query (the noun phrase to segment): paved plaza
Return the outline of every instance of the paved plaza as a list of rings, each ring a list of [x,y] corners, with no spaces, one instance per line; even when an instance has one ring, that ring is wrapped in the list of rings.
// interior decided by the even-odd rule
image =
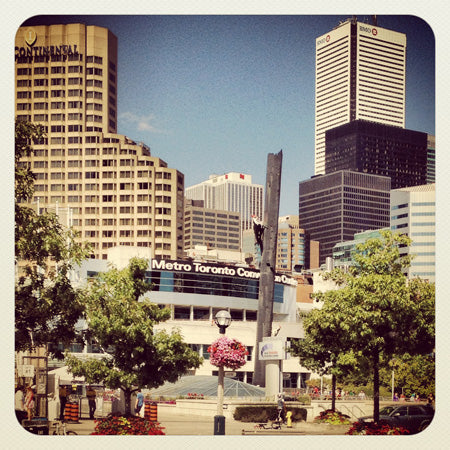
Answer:
[[[349,426],[335,426],[327,424],[316,424],[308,422],[293,423],[293,428],[288,428],[284,425],[281,429],[262,429],[257,427],[255,423],[246,423],[227,418],[225,422],[225,434],[230,436],[247,435],[343,435],[348,430]],[[214,433],[214,417],[179,414],[174,406],[173,408],[161,408],[158,412],[158,421],[164,429],[164,433],[168,436],[212,436]],[[68,424],[67,429],[75,431],[79,435],[88,435],[92,433],[95,425],[93,420],[81,419],[79,424]]]

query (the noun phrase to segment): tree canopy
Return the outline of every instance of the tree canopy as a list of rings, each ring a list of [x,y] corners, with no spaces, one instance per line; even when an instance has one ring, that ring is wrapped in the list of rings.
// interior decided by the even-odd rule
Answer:
[[[15,131],[15,258],[16,270],[15,295],[15,338],[16,350],[28,350],[50,343],[61,342],[67,344],[76,338],[75,324],[84,310],[78,296],[69,279],[69,271],[75,263],[82,261],[87,255],[88,247],[77,243],[77,234],[71,229],[64,227],[54,213],[36,211],[30,203],[34,192],[34,176],[29,165],[21,159],[33,154],[33,143],[43,137],[43,130],[40,126],[26,122],[17,121]]]
[[[111,388],[121,388],[125,395],[126,407],[126,414],[130,414],[130,404],[131,394],[139,388],[155,388],[167,381],[174,382],[191,368],[199,368],[202,358],[184,342],[180,333],[174,330],[170,333],[163,330],[154,330],[155,325],[170,318],[170,311],[150,302],[143,294],[151,290],[151,285],[145,281],[145,271],[148,266],[148,260],[133,257],[127,267],[120,270],[112,266],[107,272],[98,274],[86,288],[84,294],[86,309],[87,338],[99,345],[105,353],[102,357],[83,361],[74,356],[67,356],[66,360],[71,372],[77,376],[84,376],[88,383],[103,383]]]
[[[299,344],[295,353],[302,357],[301,362],[313,369],[319,367],[331,367],[345,372],[345,368],[351,361],[360,362],[364,359],[368,362],[373,375],[374,389],[374,419],[379,420],[379,367],[380,355],[388,359],[394,355],[408,353],[412,355],[428,353],[434,348],[435,328],[434,301],[434,284],[418,279],[408,280],[403,271],[410,264],[410,256],[400,256],[400,248],[411,245],[411,240],[406,236],[383,231],[381,239],[370,239],[363,244],[358,245],[354,257],[355,265],[347,272],[336,269],[325,276],[338,284],[339,289],[315,294],[316,300],[322,302],[322,308],[314,310],[305,318],[304,325],[306,337],[304,343]]]

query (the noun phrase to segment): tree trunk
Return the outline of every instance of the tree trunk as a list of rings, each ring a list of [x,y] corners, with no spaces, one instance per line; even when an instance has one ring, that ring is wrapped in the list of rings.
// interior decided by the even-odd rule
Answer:
[[[124,393],[125,407],[124,415],[128,417],[129,416],[131,416],[131,410],[132,412],[131,405],[131,398],[132,390],[130,389],[122,389]]]
[[[332,401],[331,408],[333,412],[335,411],[336,407],[336,377],[333,373],[332,375]]]
[[[379,422],[379,354],[378,350],[373,350],[373,375],[374,381],[373,386],[374,390],[373,397],[374,413],[373,411],[374,422],[377,423]]]

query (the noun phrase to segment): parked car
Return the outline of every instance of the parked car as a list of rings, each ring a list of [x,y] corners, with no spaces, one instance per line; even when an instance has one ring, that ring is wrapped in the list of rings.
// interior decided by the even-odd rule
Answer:
[[[391,406],[386,406],[380,409],[379,416],[380,420],[392,426],[400,426],[409,430],[412,434],[424,430],[431,422],[434,416],[434,410],[432,406],[428,405],[389,405]],[[358,419],[358,421],[362,423],[373,422],[373,416],[366,416]]]

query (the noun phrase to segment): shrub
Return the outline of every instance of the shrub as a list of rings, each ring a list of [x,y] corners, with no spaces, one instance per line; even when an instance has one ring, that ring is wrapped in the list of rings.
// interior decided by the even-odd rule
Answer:
[[[321,412],[318,416],[314,418],[314,422],[319,423],[329,423],[333,425],[343,425],[350,424],[350,416],[343,414],[338,411],[334,411],[329,409]]]
[[[368,423],[354,422],[350,428],[345,434],[348,435],[405,435],[410,433],[406,428],[400,427],[392,426],[382,421],[378,423],[370,422]]]
[[[299,397],[298,395],[297,401],[305,405],[310,405],[311,403],[311,397],[308,395],[300,395]]]
[[[235,420],[246,422],[258,422],[263,423],[270,420],[273,421],[277,419],[278,414],[276,406],[267,405],[265,406],[247,406],[237,407],[233,416]],[[287,407],[287,411],[293,412],[291,418],[293,422],[306,421],[307,413],[306,408],[292,407]]]
[[[134,416],[127,417],[116,415],[112,415],[109,417],[95,420],[95,425],[94,432],[90,435],[164,435],[163,429],[158,422],[154,422],[140,417],[132,417]]]

